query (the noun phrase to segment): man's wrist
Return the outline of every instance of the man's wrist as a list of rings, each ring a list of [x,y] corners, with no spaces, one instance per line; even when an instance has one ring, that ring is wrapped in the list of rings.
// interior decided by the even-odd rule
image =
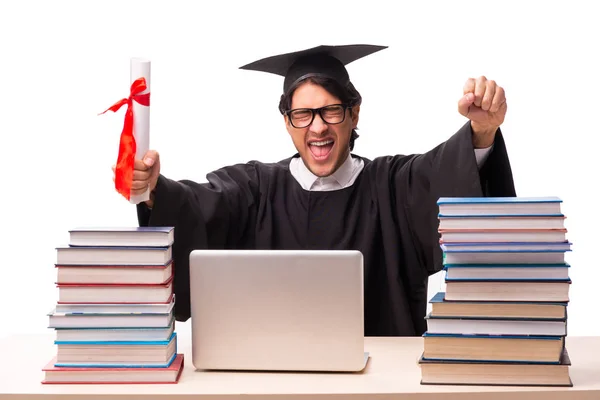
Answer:
[[[488,148],[494,144],[495,137],[498,127],[480,127],[475,124],[471,121],[472,137],[472,142],[475,149],[481,149]]]
[[[154,191],[151,191],[150,193],[149,200],[145,201],[146,206],[150,209],[152,209],[154,204],[155,194],[154,196]]]

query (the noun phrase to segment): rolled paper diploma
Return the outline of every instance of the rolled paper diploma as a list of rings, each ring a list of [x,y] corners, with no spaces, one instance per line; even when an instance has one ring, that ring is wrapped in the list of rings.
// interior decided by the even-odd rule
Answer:
[[[133,133],[136,144],[136,154],[135,158],[141,160],[149,148],[150,107],[142,105],[135,101],[132,102],[133,116]],[[151,90],[150,75],[151,77],[151,64],[150,60],[142,58],[132,58],[130,62],[130,77],[131,83],[142,77],[145,78],[147,89],[139,94],[149,93]],[[150,191],[148,190],[140,195],[130,197],[130,203],[137,204],[150,199]]]

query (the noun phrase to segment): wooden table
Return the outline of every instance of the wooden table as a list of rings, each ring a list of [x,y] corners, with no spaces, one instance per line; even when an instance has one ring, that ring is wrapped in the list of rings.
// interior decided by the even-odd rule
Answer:
[[[572,362],[571,375],[575,387],[567,388],[472,387],[468,386],[434,386],[420,385],[420,371],[417,360],[422,350],[422,338],[365,338],[365,349],[370,352],[372,357],[365,371],[360,374],[281,373],[231,373],[199,372],[194,370],[191,360],[191,349],[189,341],[180,344],[180,348],[186,355],[185,369],[178,384],[156,385],[41,385],[43,374],[41,369],[56,351],[52,335],[24,335],[5,338],[0,343],[0,353],[3,359],[0,365],[0,400],[16,399],[25,400],[85,400],[109,399],[114,400],[197,399],[309,399],[362,399],[443,400],[442,395],[448,400],[497,400],[501,399],[520,400],[600,400],[600,337],[567,337],[567,344]]]

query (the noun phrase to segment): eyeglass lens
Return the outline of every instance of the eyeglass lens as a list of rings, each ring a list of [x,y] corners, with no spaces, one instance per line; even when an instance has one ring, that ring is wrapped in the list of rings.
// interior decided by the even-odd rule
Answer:
[[[317,109],[300,109],[294,110],[289,114],[293,125],[298,128],[305,127],[311,124],[314,118],[314,113],[318,111],[324,122],[331,124],[337,124],[343,122],[345,114],[345,108],[341,105],[332,105]]]

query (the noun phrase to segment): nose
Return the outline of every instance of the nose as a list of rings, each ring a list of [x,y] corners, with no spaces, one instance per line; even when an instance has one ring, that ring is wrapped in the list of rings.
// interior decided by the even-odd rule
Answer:
[[[310,131],[317,135],[321,135],[323,133],[328,129],[328,125],[322,120],[320,115],[317,112],[316,114],[313,121],[310,126]]]

